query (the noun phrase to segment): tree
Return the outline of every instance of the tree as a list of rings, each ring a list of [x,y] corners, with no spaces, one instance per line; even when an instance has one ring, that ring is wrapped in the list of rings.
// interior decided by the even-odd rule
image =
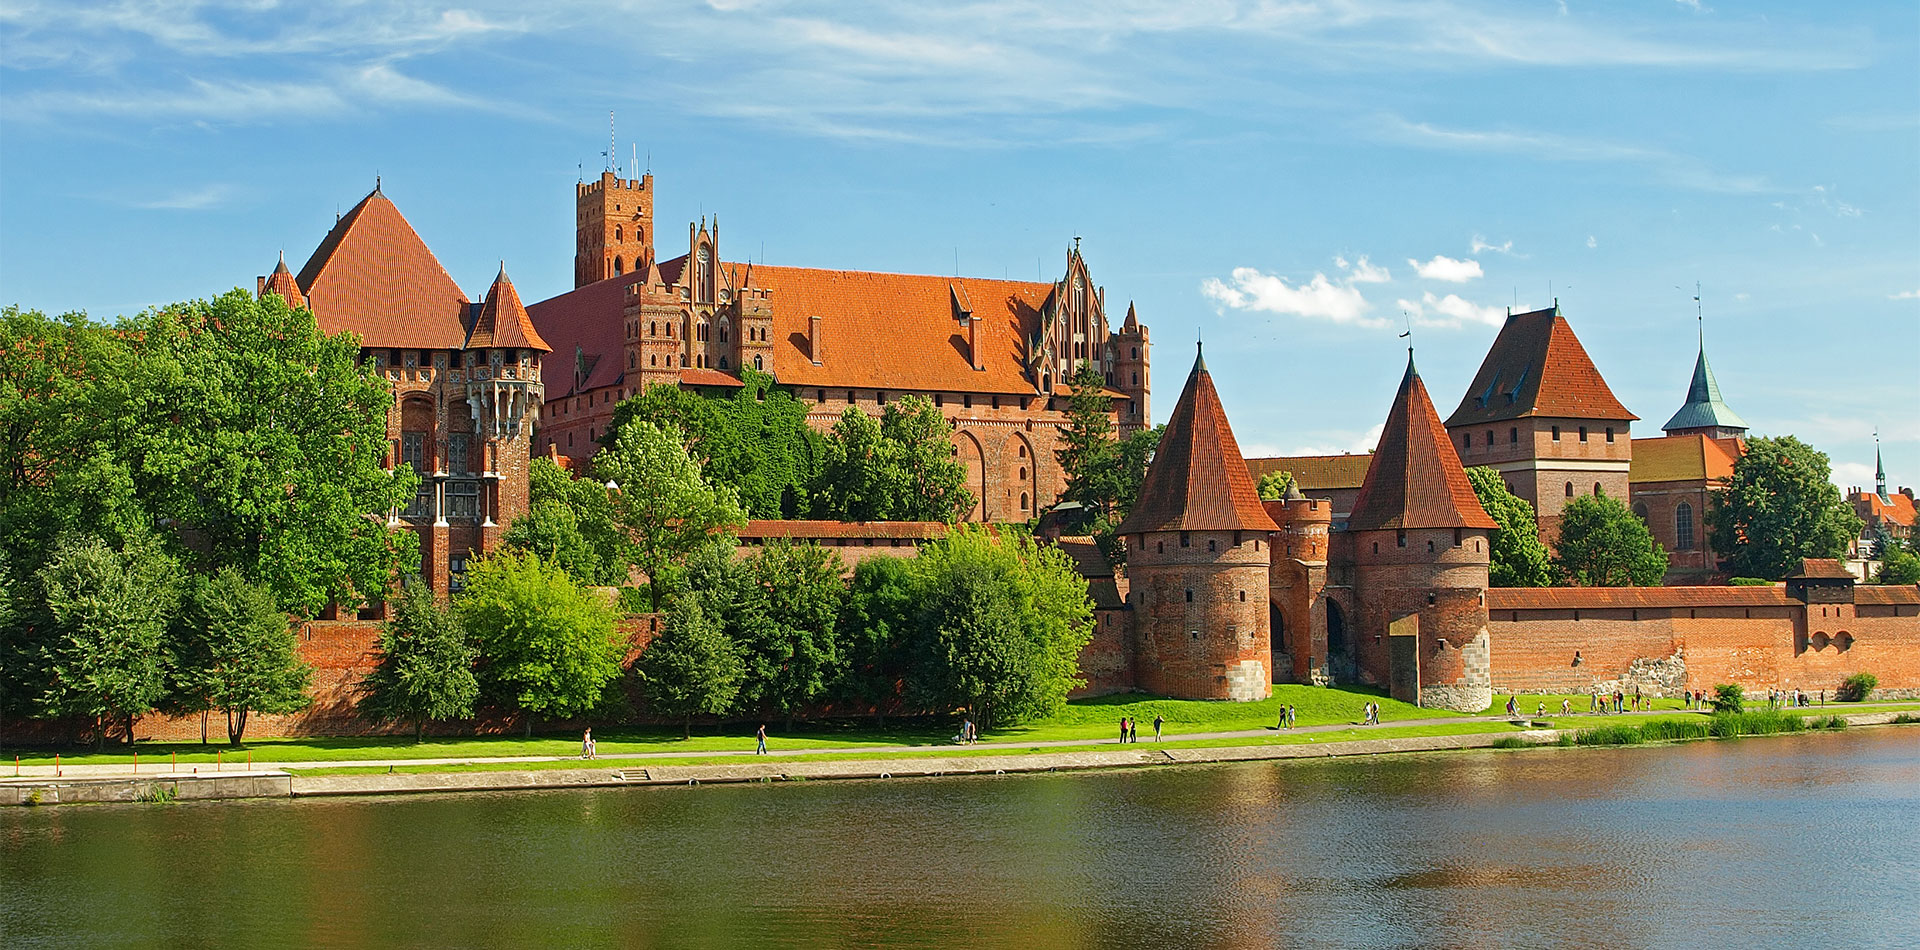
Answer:
[[[160,704],[167,692],[163,655],[167,626],[179,602],[178,566],[149,539],[116,550],[97,537],[71,536],[58,544],[49,563],[38,573],[52,634],[42,661],[48,677],[37,710],[47,717],[82,716],[94,719],[96,742],[102,746],[111,725],[123,725],[127,742],[132,743],[134,721]]]
[[[972,507],[975,499],[965,487],[965,468],[955,456],[951,427],[927,398],[913,394],[888,405],[877,422],[856,407],[848,407],[827,436],[823,462],[813,495],[815,516],[849,521],[956,521]]]
[[[630,557],[649,579],[651,608],[657,612],[662,605],[662,585],[672,583],[668,575],[682,563],[688,554],[717,534],[731,534],[746,521],[731,488],[707,484],[696,462],[688,455],[679,434],[643,420],[631,420],[620,429],[612,443],[595,457],[596,476],[615,483],[612,500],[614,519],[628,531]]]
[[[514,521],[503,540],[507,548],[539,554],[543,560],[561,567],[579,583],[594,586],[620,586],[625,582],[629,560],[628,541],[615,516],[608,489],[596,479],[574,477],[547,458],[534,458],[529,467],[529,511]]]
[[[483,693],[502,705],[526,713],[526,733],[532,735],[534,716],[567,717],[588,713],[601,702],[607,686],[619,676],[627,645],[616,635],[614,608],[574,583],[564,572],[533,554],[503,551],[469,565],[465,590],[454,602],[453,612],[479,654],[477,676]]]
[[[359,706],[362,712],[378,720],[411,722],[417,743],[423,740],[425,722],[471,717],[480,690],[473,669],[475,654],[455,616],[439,604],[431,590],[418,577],[409,577],[394,605],[394,615],[383,627],[379,642],[379,660],[360,686],[365,694]]]
[[[1055,713],[1077,685],[1077,657],[1092,635],[1092,609],[1085,584],[1064,552],[1015,532],[992,533],[980,526],[964,526],[924,548],[915,563],[917,610],[912,634],[909,696],[923,706],[942,711],[968,707],[983,727],[1014,723]]]
[[[911,560],[881,555],[860,561],[855,568],[843,606],[838,639],[843,657],[843,677],[831,692],[836,698],[873,706],[877,720],[884,721],[884,708],[901,698],[902,686],[909,672],[906,653],[912,634],[919,589]]]
[[[1261,476],[1256,485],[1258,496],[1263,500],[1279,500],[1284,498],[1289,488],[1293,486],[1295,480],[1292,472],[1273,470]]]
[[[836,635],[845,589],[840,557],[825,547],[771,540],[741,563],[724,618],[728,633],[741,650],[747,676],[735,703],[742,712],[782,713],[790,723],[796,712],[824,698],[829,687],[844,679],[843,659]]]
[[[811,494],[823,452],[823,438],[806,423],[810,406],[799,400],[767,374],[744,366],[740,371],[741,387],[725,397],[660,383],[617,405],[607,441],[629,420],[638,419],[681,432],[688,452],[713,484],[732,486],[750,517],[762,519],[801,517],[811,506]]]
[[[1910,585],[1920,583],[1920,555],[1916,555],[1908,545],[1894,541],[1882,545],[1881,550],[1882,565],[1875,578],[1876,583],[1886,585]]]
[[[1738,713],[1744,710],[1744,689],[1738,684],[1719,684],[1714,687],[1713,694],[1709,701],[1715,713]]]
[[[1067,424],[1061,428],[1060,447],[1054,452],[1066,481],[1060,500],[1080,504],[1095,516],[1105,512],[1114,502],[1117,487],[1114,483],[1115,468],[1112,459],[1118,443],[1112,419],[1112,398],[1106,394],[1105,380],[1090,362],[1082,361],[1074,377],[1067,410]]]
[[[1658,586],[1669,564],[1664,549],[1653,539],[1646,525],[1619,501],[1604,495],[1575,497],[1562,511],[1560,533],[1552,565],[1573,585],[1596,587]]]
[[[1548,550],[1539,537],[1536,513],[1532,505],[1512,492],[1496,470],[1485,467],[1472,467],[1465,471],[1480,503],[1497,525],[1490,537],[1490,587],[1543,587],[1552,584],[1553,574]]]
[[[166,526],[183,557],[205,568],[235,566],[249,579],[267,584],[283,608],[309,616],[332,600],[348,607],[384,593],[396,574],[417,564],[417,535],[390,527],[377,514],[403,506],[414,496],[417,478],[406,465],[390,471],[384,466],[391,390],[360,357],[360,342],[350,334],[325,335],[308,309],[290,310],[278,295],[259,296],[237,289],[210,301],[194,301],[144,315],[120,328],[135,350],[122,413],[95,421],[125,459],[136,492],[153,523]]]
[[[1716,493],[1706,516],[1712,546],[1725,557],[1733,574],[1778,579],[1798,568],[1803,558],[1844,558],[1849,540],[1859,536],[1863,524],[1830,481],[1829,457],[1791,436],[1749,439],[1746,454],[1736,461],[1726,487]]]
[[[307,691],[313,669],[298,657],[297,642],[288,619],[266,586],[249,582],[235,567],[227,567],[193,584],[184,617],[172,653],[175,691],[185,698],[178,703],[192,710],[219,709],[226,715],[229,745],[240,745],[251,712],[278,714],[295,712],[311,704]]]
[[[720,716],[733,707],[745,674],[740,652],[725,633],[720,622],[702,607],[700,597],[682,593],[672,598],[663,629],[642,654],[637,665],[638,680],[654,713],[683,720],[683,736],[690,739],[691,721],[697,715]]]

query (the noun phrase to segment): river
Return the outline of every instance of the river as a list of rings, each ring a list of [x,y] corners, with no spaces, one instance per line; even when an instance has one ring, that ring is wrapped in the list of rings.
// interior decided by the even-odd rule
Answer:
[[[1920,729],[1894,728],[1642,748],[1470,752],[1049,775],[323,800],[8,809],[0,818],[0,945],[10,948],[167,946],[468,947],[720,946],[1179,947],[1920,946]]]

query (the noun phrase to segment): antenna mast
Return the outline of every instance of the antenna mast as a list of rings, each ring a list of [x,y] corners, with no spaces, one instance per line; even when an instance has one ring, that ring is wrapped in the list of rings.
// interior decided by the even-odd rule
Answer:
[[[611,172],[615,170],[616,153],[614,117],[614,110],[609,110],[609,148],[604,154],[606,158],[606,170]]]

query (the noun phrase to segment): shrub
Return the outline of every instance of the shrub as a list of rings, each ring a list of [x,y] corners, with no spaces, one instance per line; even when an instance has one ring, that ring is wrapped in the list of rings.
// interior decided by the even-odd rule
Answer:
[[[1738,713],[1743,710],[1744,697],[1743,688],[1737,684],[1720,684],[1715,686],[1711,704],[1715,713]]]
[[[1554,744],[1561,747],[1571,747],[1577,744],[1577,737],[1575,733],[1571,731],[1562,731],[1556,738]]]
[[[1748,577],[1733,577],[1728,581],[1729,586],[1770,586],[1772,582],[1764,578]]]
[[[1846,729],[1849,724],[1845,717],[1836,715],[1821,717],[1815,717],[1806,721],[1808,729],[1820,730],[1837,731]]]
[[[1533,744],[1518,736],[1507,736],[1496,739],[1491,745],[1493,749],[1516,749],[1529,747]]]
[[[1836,700],[1843,702],[1861,702],[1866,701],[1878,684],[1876,675],[1865,672],[1860,672],[1847,677],[1836,694]]]
[[[1624,745],[1637,744],[1643,741],[1643,734],[1639,727],[1625,725],[1610,725],[1581,730],[1574,741],[1579,745]]]
[[[1895,716],[1891,721],[1892,724],[1920,724],[1920,715],[1906,713],[1902,713]]]
[[[1648,741],[1663,741],[1686,740],[1707,738],[1711,733],[1710,724],[1702,719],[1659,719],[1646,722],[1640,727],[1643,738]]]

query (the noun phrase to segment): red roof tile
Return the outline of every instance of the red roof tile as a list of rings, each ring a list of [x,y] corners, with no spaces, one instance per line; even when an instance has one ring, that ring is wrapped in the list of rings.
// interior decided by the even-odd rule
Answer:
[[[1638,419],[1618,402],[1567,322],[1556,308],[1508,316],[1459,407],[1447,420],[1448,427],[1533,416],[1627,420]]]
[[[715,369],[694,367],[680,369],[678,374],[681,385],[709,387],[742,388],[744,384],[738,377]]]
[[[1410,356],[1408,365],[1348,522],[1350,530],[1465,527],[1490,529],[1496,526],[1479,502]]]
[[[1920,585],[1859,585],[1854,588],[1854,603],[1874,605],[1903,605],[1920,604]]]
[[[1558,610],[1579,609],[1795,606],[1802,602],[1789,597],[1782,585],[1763,586],[1594,588],[1590,587],[1547,588],[1489,588],[1486,592],[1488,610]]]
[[[644,273],[632,272],[586,285],[528,307],[529,316],[542,338],[555,347],[553,358],[541,360],[542,382],[548,399],[618,383],[624,376],[624,309],[628,288],[646,280]],[[576,372],[582,368],[580,385],[576,387]]]
[[[1203,359],[1198,356],[1145,477],[1138,502],[1117,531],[1121,534],[1177,530],[1248,530],[1270,532],[1279,530],[1261,503]]]
[[[297,282],[308,298],[320,326],[329,333],[348,331],[358,334],[364,346],[445,349],[460,349],[467,338],[465,320],[471,303],[398,210],[377,188],[337,222],[299,273]]]
[[[297,308],[305,306],[304,296],[286,264],[283,251],[274,270],[264,283],[264,292],[278,295],[287,302],[290,307]]]
[[[1862,519],[1870,522],[1875,519],[1912,528],[1916,523],[1916,509],[1915,500],[1901,493],[1890,493],[1884,502],[1875,491],[1863,491],[1850,494],[1849,499]]]
[[[1247,459],[1248,469],[1256,481],[1270,472],[1283,471],[1292,473],[1296,485],[1305,493],[1338,489],[1357,489],[1363,485],[1372,455],[1363,453],[1358,455],[1306,456]]]
[[[1799,568],[1785,577],[1791,579],[1819,579],[1856,580],[1855,576],[1836,559],[1828,559],[1803,558]]]
[[[1630,481],[1635,484],[1671,482],[1706,482],[1723,483],[1731,477],[1734,464],[1745,452],[1744,440],[1737,438],[1711,439],[1701,433],[1632,440],[1632,458],[1630,466]]]
[[[530,348],[545,351],[551,350],[535,329],[528,314],[502,265],[501,269],[489,291],[465,345],[470,349],[492,347]]]

